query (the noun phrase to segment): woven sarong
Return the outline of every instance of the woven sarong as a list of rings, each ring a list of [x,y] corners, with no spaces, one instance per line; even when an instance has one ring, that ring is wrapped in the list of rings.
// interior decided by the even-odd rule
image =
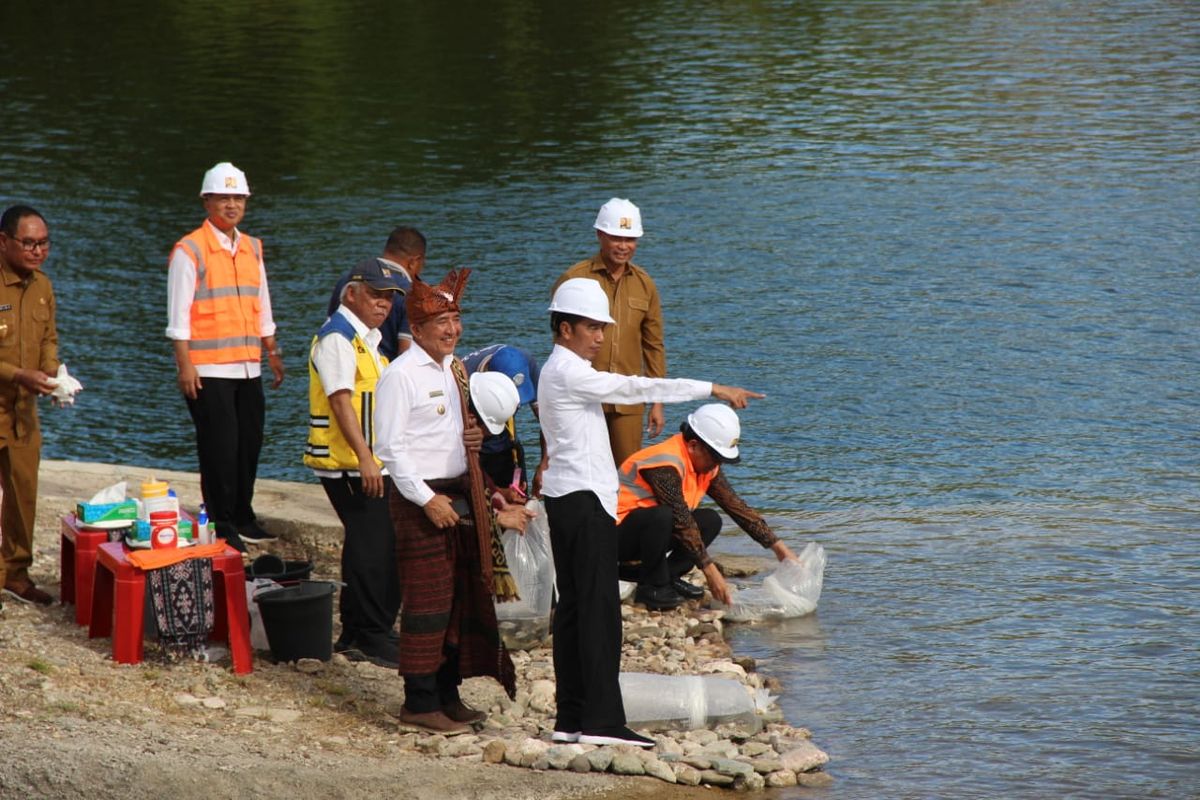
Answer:
[[[464,518],[454,528],[442,530],[430,522],[423,509],[393,492],[388,500],[395,533],[397,565],[402,591],[401,629],[399,647],[399,672],[403,675],[433,675],[442,666],[447,646],[457,648],[460,674],[463,678],[487,676],[498,680],[510,698],[515,696],[515,668],[499,634],[492,593],[480,578],[481,568],[477,533],[471,520]],[[462,496],[462,491],[439,484],[434,490],[453,498]]]
[[[149,589],[162,648],[169,659],[199,657],[204,653],[207,641],[215,621],[212,567],[212,559],[190,559],[157,569],[147,571]]]

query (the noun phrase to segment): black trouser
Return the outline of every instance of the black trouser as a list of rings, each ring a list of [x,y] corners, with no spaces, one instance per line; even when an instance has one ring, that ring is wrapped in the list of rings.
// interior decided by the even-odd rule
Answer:
[[[553,656],[557,685],[557,729],[567,731],[591,730],[622,726],[626,721],[618,679],[623,636],[617,582],[617,539],[614,519],[606,512],[594,492],[578,491],[559,497],[545,497],[559,597],[553,620]]]
[[[618,560],[622,562],[641,561],[640,568],[633,571],[623,568],[619,571],[623,580],[633,580],[643,585],[655,587],[665,586],[673,579],[681,577],[692,569],[694,562],[673,536],[673,515],[669,506],[654,506],[636,509],[628,514],[617,528],[618,540]],[[714,509],[696,509],[692,513],[706,548],[714,541],[721,529],[721,517]]]
[[[256,520],[252,504],[258,461],[263,439],[265,412],[261,378],[232,379],[204,377],[196,398],[186,401],[195,426],[202,491],[209,519],[215,523],[218,535],[238,544],[237,530],[253,525]]]
[[[445,650],[445,659],[437,673],[430,675],[404,675],[405,706],[411,713],[426,713],[443,709],[460,700],[459,687],[462,681],[459,671],[458,654],[457,649],[447,646]]]
[[[395,642],[390,640],[400,603],[400,589],[395,557],[395,538],[388,506],[388,493],[394,490],[391,479],[384,477],[385,494],[379,499],[363,494],[361,477],[344,476],[339,478],[321,477],[321,483],[345,530],[341,563],[342,579],[345,584],[340,599],[341,642],[347,646],[354,645],[368,654],[394,656]]]

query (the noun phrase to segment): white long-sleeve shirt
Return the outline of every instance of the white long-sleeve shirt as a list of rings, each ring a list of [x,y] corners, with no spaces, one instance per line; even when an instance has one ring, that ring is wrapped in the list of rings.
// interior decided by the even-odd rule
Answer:
[[[187,341],[191,339],[191,307],[194,300],[196,285],[196,265],[186,247],[176,247],[172,253],[168,268],[168,325],[165,332],[167,339]],[[261,361],[247,361],[230,363],[196,365],[197,373],[202,377],[225,378],[252,378],[261,376]],[[274,336],[276,328],[274,323],[265,267],[260,257],[260,285],[259,296],[261,307],[260,317],[262,337]],[[239,233],[235,227],[233,237],[228,236],[207,220],[203,223],[211,228],[220,244],[232,253],[236,253]]]
[[[543,477],[542,492],[544,496],[559,497],[580,490],[594,492],[607,512],[615,519],[617,514],[618,474],[613,459],[602,403],[624,404],[691,401],[709,398],[713,383],[686,379],[658,379],[596,371],[589,362],[566,347],[556,344],[539,377],[538,398],[540,426],[545,437],[549,464]]]
[[[415,343],[385,369],[377,385],[375,419],[376,444],[375,453],[383,463],[399,491],[409,501],[423,507],[436,494],[424,481],[461,476],[467,470],[461,402],[458,386],[451,368],[452,356],[447,356],[440,364]]]

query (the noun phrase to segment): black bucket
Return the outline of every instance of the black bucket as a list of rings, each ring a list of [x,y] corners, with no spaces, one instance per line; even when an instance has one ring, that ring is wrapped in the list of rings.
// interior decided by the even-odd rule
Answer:
[[[332,658],[333,595],[338,585],[323,581],[302,581],[294,585],[264,592],[256,596],[271,652],[277,662],[288,662],[303,658],[312,658],[327,662]]]
[[[272,554],[263,554],[254,560],[247,570],[247,579],[262,578],[267,578],[282,584],[286,584],[309,579],[314,568],[312,560],[285,560]]]

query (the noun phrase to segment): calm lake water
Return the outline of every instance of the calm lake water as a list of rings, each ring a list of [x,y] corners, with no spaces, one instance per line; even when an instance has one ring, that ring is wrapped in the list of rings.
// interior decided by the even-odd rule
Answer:
[[[379,249],[393,224],[416,224],[430,236],[428,276],[470,265],[463,350],[502,340],[547,354],[546,293],[561,269],[592,253],[595,209],[614,194],[641,205],[647,231],[636,260],[654,274],[664,298],[670,372],[759,388],[770,395],[743,415],[745,460],[730,475],[795,544],[817,539],[830,553],[823,600],[815,616],[738,632],[735,645],[786,681],[785,714],[832,754],[833,787],[791,797],[1192,797],[1200,795],[1200,555],[1200,269],[1200,5],[1187,2],[617,2],[585,7],[551,3],[235,3],[215,16],[193,3],[142,1],[111,8],[74,1],[6,9],[0,61],[0,203],[31,202],[50,218],[63,357],[88,388],[73,411],[44,413],[47,456],[195,469],[193,437],[164,336],[166,259],[172,244],[203,218],[196,192],[204,169],[222,159],[246,169],[255,193],[243,228],[263,238],[289,378],[268,400],[268,440],[260,475],[305,481],[306,349],[336,274]],[[719,548],[749,552],[747,537],[728,536]]]

